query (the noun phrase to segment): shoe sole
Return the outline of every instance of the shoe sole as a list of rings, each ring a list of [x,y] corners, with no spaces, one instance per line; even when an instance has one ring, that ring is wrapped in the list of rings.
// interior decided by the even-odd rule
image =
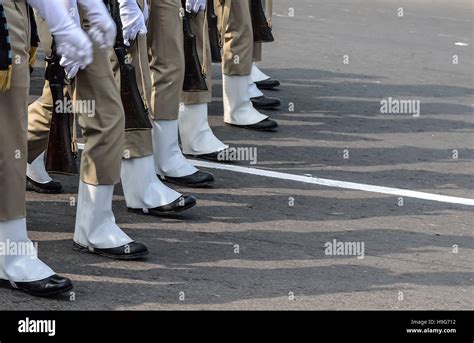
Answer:
[[[134,260],[141,259],[149,254],[149,251],[145,252],[136,254],[120,255],[116,255],[110,254],[100,251],[91,251],[86,247],[84,247],[74,242],[73,245],[73,250],[76,251],[84,253],[89,253],[89,254],[101,256],[116,260]]]
[[[269,87],[265,87],[257,86],[258,89],[263,90],[267,90],[274,91],[279,90],[277,89],[281,86]]]
[[[211,185],[215,183],[215,180],[202,183],[192,184],[187,184],[181,183],[165,177],[163,179],[160,175],[160,180],[166,182],[174,184],[179,186],[191,188],[204,188]]]
[[[241,126],[232,124],[224,123],[227,125],[233,127],[244,129],[252,131],[263,132],[277,132],[278,130],[278,126],[273,128],[262,129],[250,128],[245,126]]]
[[[255,109],[268,110],[277,110],[281,108],[281,101],[279,102],[275,102],[272,104],[262,104],[258,105],[258,103],[253,101],[251,98],[251,101]]]
[[[158,217],[163,216],[171,216],[189,209],[195,207],[197,204],[197,202],[193,202],[195,203],[189,204],[190,205],[180,207],[176,210],[172,211],[168,211],[147,213],[143,212],[143,210],[139,209],[127,208],[128,212],[149,216],[154,216]]]
[[[50,190],[46,190],[37,186],[33,184],[29,181],[27,181],[27,185],[26,189],[27,191],[31,191],[42,194],[61,194],[63,193],[63,189],[58,190],[60,191]]]
[[[275,86],[260,86],[256,83],[257,88],[261,90],[278,90],[278,89],[281,85],[282,84]]]
[[[199,159],[202,160],[213,162],[219,162],[218,159],[204,157],[199,155],[185,155],[186,157]]]
[[[192,158],[196,158],[200,160],[217,163],[224,163],[233,164],[237,161],[232,161],[222,160],[222,161],[218,159],[210,158],[203,157],[198,155],[186,155],[187,157]]]
[[[269,106],[271,105],[265,106],[260,106],[253,104],[254,108],[258,110],[279,110],[281,107],[281,105]]]
[[[38,293],[22,289],[16,288],[11,285],[9,281],[4,280],[0,280],[0,285],[6,288],[19,291],[24,293],[27,294],[38,297],[54,297],[71,291],[74,287],[75,286],[71,285],[67,287],[62,289],[44,293]]]
[[[235,163],[235,161],[227,160],[222,160],[211,158],[207,158],[200,155],[190,155],[186,154],[185,156],[189,158],[194,158],[206,161],[218,163],[227,163],[231,164]]]

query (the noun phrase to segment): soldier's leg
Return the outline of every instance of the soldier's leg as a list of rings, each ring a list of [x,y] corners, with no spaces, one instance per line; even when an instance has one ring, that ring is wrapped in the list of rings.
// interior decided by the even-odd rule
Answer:
[[[181,13],[181,2],[177,0],[152,0],[148,37],[148,42],[152,85],[150,106],[153,118],[153,138],[156,173],[163,179],[181,185],[194,187],[206,186],[215,181],[212,174],[200,171],[196,168],[183,156],[178,143],[178,116],[185,71],[184,60],[183,31]]]
[[[276,122],[269,120],[267,116],[260,113],[254,108],[250,99],[249,88],[253,56],[253,32],[251,20],[250,5],[249,0],[241,1],[225,1],[215,0],[216,10],[217,15],[220,16],[220,29],[224,40],[223,45],[224,50],[222,67],[223,73],[223,90],[224,112],[224,121],[228,124],[239,127],[255,130],[273,130],[277,128]]]
[[[198,54],[201,62],[206,65],[207,76],[206,80],[209,91],[199,92],[183,92],[183,104],[179,113],[179,130],[182,148],[183,153],[197,157],[213,160],[217,160],[220,152],[228,148],[228,146],[221,142],[214,134],[209,125],[208,118],[208,105],[212,100],[212,69],[211,52],[209,39],[205,39],[204,32],[207,34],[207,21],[205,12],[201,11],[195,18],[191,19],[191,29],[196,34],[197,40]],[[203,52],[204,48],[208,51],[205,55]]]
[[[249,93],[253,106],[257,109],[265,110],[269,110],[278,109],[281,105],[280,99],[273,97],[267,97],[260,89],[267,89],[272,90],[280,86],[279,81],[273,79],[268,76],[261,71],[258,67],[256,63],[262,61],[262,43],[254,43],[253,52],[253,60],[250,80],[249,83]]]
[[[59,277],[45,264],[38,257],[34,246],[27,236],[25,213],[25,174],[27,162],[27,98],[29,86],[29,68],[28,64],[29,36],[29,18],[25,3],[18,3],[14,4],[12,0],[5,0],[0,10],[5,11],[5,15],[8,25],[13,55],[17,58],[12,67],[12,80],[10,89],[4,92],[0,91],[0,156],[0,242],[11,247],[16,246],[16,252],[9,249],[0,254],[0,280],[10,284],[13,288],[17,288],[35,295],[43,295],[66,292],[73,288],[70,280]]]
[[[257,89],[274,90],[280,86],[280,82],[277,80],[272,78],[259,69],[257,63],[262,61],[262,43],[255,43],[254,45],[253,62],[251,74],[251,96],[252,98],[258,95],[262,95],[264,94]],[[268,19],[272,22],[273,11],[272,0],[262,0],[262,3],[265,9],[266,13]]]
[[[115,221],[112,206],[114,187],[120,180],[121,163],[124,144],[124,138],[125,120],[118,87],[114,79],[112,68],[107,51],[94,46],[94,62],[84,70],[78,73],[72,87],[73,99],[90,102],[91,106],[82,106],[92,108],[92,112],[79,113],[79,123],[82,129],[85,142],[85,148],[81,157],[81,170],[74,238],[76,248],[112,258],[119,259],[130,259],[139,258],[147,254],[147,248],[142,244],[136,243],[119,228]]]
[[[153,154],[152,131],[148,130],[125,131],[125,142],[121,172],[121,177],[125,200],[129,210],[134,212],[152,215],[161,215],[174,214],[194,206],[196,202],[194,197],[184,196],[163,184],[156,175],[155,170]],[[138,85],[143,99],[149,104],[150,100],[151,79],[148,61],[147,45],[146,36],[138,36],[133,47],[128,49],[130,62],[135,68]],[[116,58],[112,58],[116,82],[120,81],[119,65]],[[144,4],[143,0],[138,0],[138,4],[142,9]]]
[[[264,95],[257,87],[255,83],[255,82],[260,81],[256,76],[254,71],[258,69],[256,63],[262,61],[262,43],[254,43],[253,48],[253,59],[249,89],[250,97],[251,99],[263,96]]]
[[[112,210],[112,200],[114,187],[120,180],[120,171],[124,140],[124,114],[118,87],[115,82],[111,64],[107,52],[94,46],[94,62],[84,70],[79,72],[71,87],[72,93],[70,98],[84,103],[83,109],[90,108],[91,112],[78,113],[79,121],[85,141],[85,147],[81,159],[81,178],[79,186],[74,241],[76,248],[113,258],[123,258],[130,259],[142,257],[148,252],[144,244],[136,243],[121,230],[116,223]],[[43,101],[35,103],[39,113],[50,121],[52,113],[51,108],[41,105],[53,102],[50,91],[47,99],[47,93],[43,93]]]
[[[252,65],[252,69],[251,76],[249,82],[249,94],[253,105],[255,109],[262,110],[273,110],[278,109],[281,105],[281,100],[275,97],[269,97],[264,94],[261,90],[273,90],[281,85],[280,84],[279,81],[273,79],[267,76],[262,72],[260,70],[254,62]],[[259,81],[253,81],[255,80],[261,80]],[[258,76],[263,75],[265,76]]]
[[[41,193],[56,194],[62,192],[62,186],[60,182],[53,180],[46,171],[44,163],[44,154],[47,147],[49,132],[51,121],[51,115],[53,107],[52,98],[49,83],[45,81],[41,97],[39,98],[28,107],[28,154],[27,177],[27,189]],[[48,56],[51,52],[52,38],[48,30],[46,22],[38,16],[36,16],[37,25],[42,49]]]

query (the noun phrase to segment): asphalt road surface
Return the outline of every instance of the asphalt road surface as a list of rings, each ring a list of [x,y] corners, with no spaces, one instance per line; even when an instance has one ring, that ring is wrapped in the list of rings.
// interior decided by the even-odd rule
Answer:
[[[211,106],[211,121],[217,135],[232,146],[258,149],[258,163],[238,162],[237,166],[307,177],[294,180],[255,175],[226,170],[210,169],[218,180],[213,188],[179,190],[198,197],[198,206],[177,218],[159,219],[127,213],[120,185],[116,190],[114,209],[119,224],[135,239],[147,244],[151,252],[149,259],[139,262],[117,262],[72,251],[75,209],[69,200],[76,195],[78,179],[60,177],[67,191],[58,197],[28,193],[28,220],[32,240],[39,242],[40,256],[58,272],[73,279],[75,285],[74,294],[53,300],[37,299],[10,290],[0,289],[0,309],[15,310],[63,309],[67,310],[256,309],[356,310],[375,309],[473,309],[473,167],[474,155],[473,12],[470,0],[350,1],[276,0],[274,24],[276,42],[265,46],[262,69],[282,82],[281,91],[266,94],[281,97],[283,104],[281,111],[267,112],[282,125],[278,133],[256,133],[225,126],[222,121],[222,90],[216,66],[215,101]],[[381,101],[389,99],[419,101],[420,113],[382,113]],[[335,242],[363,244],[364,256],[327,255],[326,245]],[[410,197],[388,192],[376,193],[372,185],[434,194],[433,200],[426,200],[417,192]],[[317,178],[356,183],[344,188],[308,183]],[[39,94],[42,83],[40,69],[32,80],[32,99]]]

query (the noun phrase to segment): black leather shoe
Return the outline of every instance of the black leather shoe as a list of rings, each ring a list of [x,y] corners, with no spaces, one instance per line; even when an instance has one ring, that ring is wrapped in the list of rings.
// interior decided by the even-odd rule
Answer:
[[[5,280],[1,280],[2,284],[10,287],[10,288],[19,290],[31,295],[41,297],[50,297],[54,296],[71,291],[73,287],[72,281],[68,279],[55,274],[54,275],[42,280],[31,282],[14,282]]]
[[[170,204],[150,209],[138,209],[128,208],[129,212],[137,213],[154,216],[164,216],[173,215],[179,212],[181,212],[191,208],[196,205],[196,200],[194,196],[182,196]]]
[[[219,160],[219,153],[221,152],[214,152],[212,153],[196,155],[186,155],[189,156],[189,157],[201,159],[213,162],[218,162]]]
[[[101,249],[83,246],[78,244],[74,241],[73,248],[74,250],[82,252],[94,254],[118,260],[133,260],[140,259],[148,255],[148,249],[144,244],[135,242],[130,243],[119,247],[113,248]]]
[[[277,122],[274,121],[269,119],[266,119],[258,123],[251,125],[239,125],[229,124],[229,125],[250,130],[259,131],[265,131],[272,132],[277,130],[279,126]]]
[[[34,181],[28,177],[27,178],[27,191],[33,191],[38,193],[47,194],[60,194],[63,192],[63,188],[61,183],[57,181],[50,181],[49,183],[43,184]]]
[[[180,186],[191,187],[199,188],[208,186],[214,183],[215,181],[213,174],[206,172],[201,171],[197,171],[197,172],[191,175],[182,177],[173,177],[157,175],[161,180],[175,184]]]
[[[233,160],[228,158],[229,154],[225,153],[227,152],[225,151],[229,149],[224,149],[224,150],[216,152],[206,154],[194,155],[186,155],[190,157],[201,159],[213,162],[230,163],[236,162]]]
[[[251,98],[252,103],[255,109],[268,110],[277,109],[281,106],[281,102],[278,98],[270,97],[263,95],[263,96]]]
[[[255,82],[256,85],[259,89],[264,90],[274,90],[274,89],[279,87],[280,86],[280,82],[277,80],[270,78],[269,79],[257,82]]]

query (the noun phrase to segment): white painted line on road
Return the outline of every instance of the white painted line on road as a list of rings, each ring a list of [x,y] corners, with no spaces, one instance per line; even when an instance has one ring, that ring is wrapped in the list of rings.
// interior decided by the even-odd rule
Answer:
[[[457,46],[461,46],[466,47],[470,45],[468,43],[460,42],[455,42],[454,45]]]
[[[337,188],[355,190],[400,196],[420,199],[447,203],[474,206],[474,199],[440,195],[403,189],[394,188],[342,181],[313,177],[296,175],[259,169],[232,165],[214,163],[202,161],[192,160],[195,166],[228,171],[266,177],[299,182]]]
[[[342,181],[306,176],[302,176],[286,173],[277,172],[260,169],[231,165],[221,164],[195,160],[191,160],[195,166],[213,169],[223,170],[240,173],[286,180],[337,188],[355,190],[392,195],[414,198],[433,201],[463,205],[474,206],[474,199],[440,195],[422,192],[408,190],[388,187],[364,184]],[[84,150],[84,144],[79,143],[77,148]]]

